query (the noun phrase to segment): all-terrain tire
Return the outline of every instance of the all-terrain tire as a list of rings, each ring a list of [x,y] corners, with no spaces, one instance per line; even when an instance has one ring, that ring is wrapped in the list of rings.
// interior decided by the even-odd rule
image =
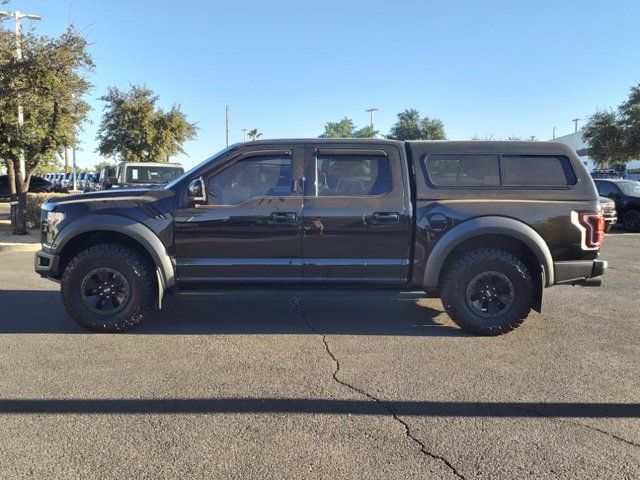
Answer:
[[[82,251],[71,260],[66,267],[61,280],[61,291],[63,302],[68,312],[77,324],[83,327],[96,332],[121,332],[139,324],[151,313],[154,307],[155,295],[155,287],[154,270],[148,259],[134,250],[125,246],[116,244],[100,244]],[[122,302],[122,307],[114,314],[97,313],[91,310],[82,298],[83,283],[90,273],[105,268],[118,272],[126,280],[129,294],[127,300]]]
[[[626,231],[633,232],[640,232],[640,210],[631,209],[625,212],[622,220],[623,226]]]
[[[463,255],[455,260],[446,273],[441,290],[441,297],[445,310],[454,322],[463,329],[476,334],[493,336],[508,333],[521,325],[530,312],[534,297],[535,289],[531,273],[522,260],[517,256],[502,250],[494,249],[480,249]],[[475,280],[488,272],[496,272],[500,275],[507,278],[513,288],[513,295],[510,306],[494,318],[488,318],[477,313],[469,303],[467,294],[469,285]]]

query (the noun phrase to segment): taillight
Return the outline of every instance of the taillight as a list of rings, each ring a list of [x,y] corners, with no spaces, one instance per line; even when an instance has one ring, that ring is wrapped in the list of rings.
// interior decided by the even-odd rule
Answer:
[[[579,223],[586,229],[585,240],[585,244],[587,248],[599,248],[602,244],[604,239],[605,221],[602,213],[592,212],[579,212],[578,217]]]

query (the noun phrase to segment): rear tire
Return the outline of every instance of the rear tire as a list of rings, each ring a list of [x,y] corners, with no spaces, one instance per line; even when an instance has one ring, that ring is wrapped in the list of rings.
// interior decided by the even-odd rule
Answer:
[[[625,230],[631,232],[636,232],[634,233],[640,232],[640,210],[631,209],[624,213],[623,220],[623,226]]]
[[[510,332],[521,325],[530,312],[533,304],[535,289],[531,273],[522,260],[518,257],[505,251],[494,249],[481,249],[466,254],[455,260],[446,274],[441,291],[442,302],[446,311],[455,323],[465,330],[480,335],[499,335]]]
[[[121,332],[139,324],[149,315],[153,308],[155,297],[154,288],[155,284],[153,267],[145,257],[134,250],[124,246],[115,244],[100,244],[82,251],[71,260],[64,271],[61,283],[61,291],[64,304],[68,312],[77,324],[85,328],[97,332]]]

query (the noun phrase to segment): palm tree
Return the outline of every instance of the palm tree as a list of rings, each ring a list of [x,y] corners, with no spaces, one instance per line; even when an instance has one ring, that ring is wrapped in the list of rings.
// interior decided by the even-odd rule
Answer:
[[[256,140],[262,136],[262,133],[257,130],[257,128],[251,129],[253,130],[248,131],[248,135],[251,139],[252,140]]]

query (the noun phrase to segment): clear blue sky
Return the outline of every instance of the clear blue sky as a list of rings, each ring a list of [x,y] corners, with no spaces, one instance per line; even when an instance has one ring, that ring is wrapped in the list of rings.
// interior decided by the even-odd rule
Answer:
[[[572,118],[589,115],[597,108],[616,106],[624,99],[630,86],[640,82],[639,0],[606,2],[590,0],[417,1],[231,0],[227,1],[101,0],[61,0],[39,1],[13,0],[4,8],[39,13],[44,19],[34,24],[38,33],[60,34],[70,20],[87,36],[97,69],[89,76],[94,86],[90,96],[92,124],[86,124],[78,163],[87,167],[101,160],[95,151],[95,135],[103,106],[98,99],[109,85],[127,87],[129,83],[144,83],[159,94],[162,107],[178,103],[199,128],[198,138],[184,146],[189,156],[177,159],[189,167],[224,147],[224,105],[231,106],[231,141],[242,140],[242,128],[258,128],[266,138],[318,136],[326,122],[350,116],[359,127],[368,123],[367,107],[378,106],[377,128],[386,134],[398,112],[411,106],[444,122],[449,139],[466,139],[476,134],[500,136],[517,135],[549,139],[555,124],[559,135],[573,132]]]

